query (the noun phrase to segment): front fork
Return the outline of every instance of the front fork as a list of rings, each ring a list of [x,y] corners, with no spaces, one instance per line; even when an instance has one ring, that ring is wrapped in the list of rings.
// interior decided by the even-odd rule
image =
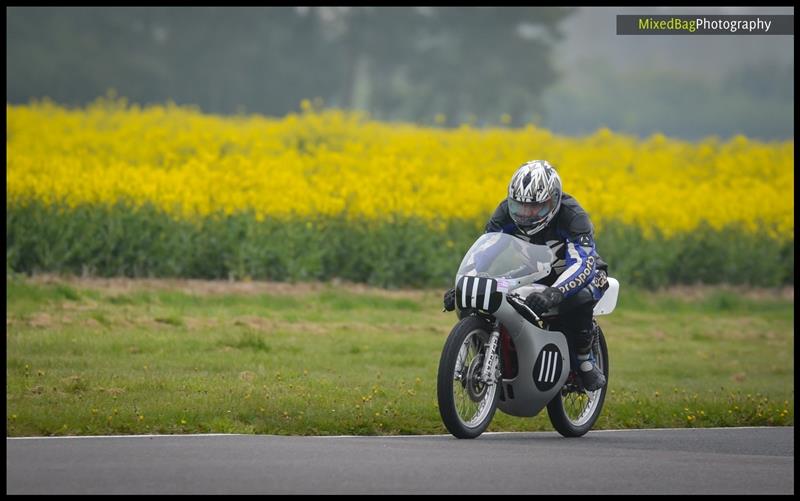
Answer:
[[[500,332],[500,321],[495,321],[490,337],[485,345],[484,358],[478,378],[480,382],[490,385],[496,383],[497,379],[495,376],[497,367],[499,360],[497,353],[497,347],[499,342]],[[457,361],[454,373],[454,379],[460,380],[464,381],[464,371],[468,369],[464,367],[466,351]],[[469,372],[474,373],[471,369]]]
[[[500,323],[498,319],[494,323],[490,337],[485,346],[486,347],[484,361],[480,376],[480,380],[486,384],[495,384],[497,381],[496,372],[499,359],[497,351],[500,335]]]

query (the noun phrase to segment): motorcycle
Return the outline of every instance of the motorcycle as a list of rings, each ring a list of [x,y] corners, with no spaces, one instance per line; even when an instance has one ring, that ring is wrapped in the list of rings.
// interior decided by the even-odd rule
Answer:
[[[549,329],[549,321],[559,313],[557,306],[539,316],[524,303],[528,294],[545,288],[535,282],[549,276],[555,257],[549,246],[532,244],[508,234],[486,233],[477,239],[465,255],[456,274],[455,290],[458,321],[447,338],[440,358],[437,380],[437,396],[440,415],[448,431],[457,438],[477,438],[487,429],[497,410],[517,417],[534,417],[546,406],[552,426],[564,437],[580,437],[590,430],[601,413],[609,382],[609,360],[605,336],[594,318],[595,332],[592,351],[595,362],[606,378],[606,386],[594,391],[586,391],[576,373],[577,362],[571,358],[565,333]],[[595,316],[610,314],[616,306],[619,289],[618,280],[608,276],[608,286],[593,310]]]

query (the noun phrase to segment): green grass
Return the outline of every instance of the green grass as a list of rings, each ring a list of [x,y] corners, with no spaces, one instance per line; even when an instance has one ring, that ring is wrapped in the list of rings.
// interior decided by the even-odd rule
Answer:
[[[208,288],[202,282],[47,279],[7,278],[7,436],[222,432],[274,434],[408,434],[446,433],[436,405],[436,371],[442,347],[456,315],[441,313],[441,290],[389,291],[358,286],[322,284],[273,287],[263,284],[246,293],[231,287]],[[793,425],[793,299],[769,293],[747,295],[728,288],[685,289],[686,294],[623,289],[616,312],[598,319],[608,339],[611,371],[609,393],[597,429],[649,427],[686,427],[759,425]],[[553,430],[544,411],[536,418],[517,418],[497,412],[489,431]]]

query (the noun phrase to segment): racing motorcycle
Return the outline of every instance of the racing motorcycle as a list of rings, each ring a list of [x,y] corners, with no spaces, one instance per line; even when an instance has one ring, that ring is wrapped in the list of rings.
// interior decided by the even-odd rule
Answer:
[[[571,359],[565,334],[549,328],[549,320],[558,315],[557,306],[539,316],[524,303],[528,294],[545,288],[535,282],[549,276],[555,257],[549,246],[532,244],[506,233],[486,233],[477,239],[464,257],[457,272],[455,285],[456,309],[459,319],[447,338],[440,358],[437,380],[437,396],[440,415],[448,431],[457,438],[476,438],[486,430],[498,408],[506,414],[522,417],[534,417],[546,406],[550,421],[556,430],[564,437],[580,437],[590,430],[600,415],[608,385],[592,392],[584,389],[576,372],[577,363]],[[593,320],[595,330],[592,351],[595,363],[609,381],[609,360],[605,337],[597,322]],[[620,283],[608,276],[608,287],[594,308],[594,316],[610,314],[616,305]]]

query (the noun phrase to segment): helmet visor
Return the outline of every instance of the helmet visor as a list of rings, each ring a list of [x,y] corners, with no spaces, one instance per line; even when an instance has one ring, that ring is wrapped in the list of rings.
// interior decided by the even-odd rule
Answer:
[[[514,221],[521,226],[529,226],[537,224],[546,219],[555,208],[556,200],[552,197],[545,201],[541,202],[521,202],[509,197],[508,202],[509,213]]]

